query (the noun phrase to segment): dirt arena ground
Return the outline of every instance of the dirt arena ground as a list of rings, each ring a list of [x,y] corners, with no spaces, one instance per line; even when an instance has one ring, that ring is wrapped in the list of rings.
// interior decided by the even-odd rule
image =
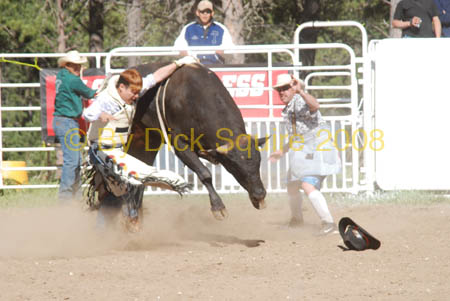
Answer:
[[[305,202],[305,227],[292,229],[285,226],[290,214],[285,197],[271,196],[267,198],[267,209],[260,211],[253,208],[248,200],[232,196],[223,197],[230,215],[224,222],[213,220],[206,197],[190,196],[182,199],[162,196],[145,199],[146,217],[144,231],[138,235],[99,234],[94,231],[95,215],[77,205],[68,207],[14,208],[0,209],[0,300],[449,300],[450,258],[450,201],[432,205],[342,204],[335,202],[330,205],[336,220],[348,215],[382,242],[381,249],[359,252],[351,251],[343,252],[338,246],[343,242],[338,234],[321,237],[316,236],[319,221],[309,203]]]

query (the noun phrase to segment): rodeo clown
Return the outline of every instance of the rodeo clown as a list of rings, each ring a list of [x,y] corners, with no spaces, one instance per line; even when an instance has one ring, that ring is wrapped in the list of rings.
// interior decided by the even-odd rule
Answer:
[[[182,177],[175,173],[167,170],[158,170],[131,156],[124,152],[135,111],[135,102],[143,93],[171,75],[178,68],[184,65],[197,62],[195,58],[187,56],[162,67],[143,79],[136,69],[128,69],[119,74],[106,79],[100,92],[91,105],[83,111],[83,117],[91,123],[88,133],[89,145],[89,162],[92,167],[86,178],[89,182],[88,195],[88,202],[91,207],[98,207],[97,228],[104,229],[112,224],[121,209],[123,217],[124,225],[129,232],[136,232],[140,230],[139,214],[141,209],[145,185],[156,186],[173,190],[181,194],[189,190],[189,186]],[[95,191],[97,191],[99,204],[95,205]]]
[[[268,159],[274,163],[288,152],[289,157],[289,169],[287,177],[287,190],[290,203],[292,217],[288,225],[294,227],[303,225],[302,205],[303,201],[299,189],[301,188],[307,195],[314,209],[321,220],[322,226],[319,233],[321,235],[337,233],[337,227],[327,205],[326,199],[320,191],[323,182],[328,175],[339,173],[341,169],[341,163],[338,152],[330,138],[330,131],[319,110],[319,103],[315,97],[305,91],[305,86],[303,81],[288,74],[280,74],[277,79],[277,83],[273,88],[279,93],[280,99],[285,105],[282,115],[286,129],[290,137],[288,143],[280,150],[273,152]]]

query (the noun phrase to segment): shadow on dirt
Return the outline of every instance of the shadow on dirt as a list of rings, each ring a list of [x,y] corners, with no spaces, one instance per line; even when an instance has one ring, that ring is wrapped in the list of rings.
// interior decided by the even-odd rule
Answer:
[[[233,244],[237,244],[245,246],[251,248],[256,247],[260,247],[261,243],[265,243],[265,240],[255,239],[241,239],[234,236],[215,234],[202,233],[198,233],[187,239],[197,241],[208,242],[211,246],[221,247],[225,245]]]

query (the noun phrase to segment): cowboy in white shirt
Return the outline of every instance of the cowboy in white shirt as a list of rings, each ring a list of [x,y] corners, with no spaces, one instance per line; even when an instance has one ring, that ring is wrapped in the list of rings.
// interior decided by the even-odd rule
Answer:
[[[90,161],[97,175],[92,177],[88,203],[95,204],[95,190],[104,189],[98,193],[101,199],[97,224],[101,227],[105,227],[118,212],[121,207],[123,214],[126,218],[126,225],[129,231],[135,232],[140,229],[138,214],[142,204],[143,194],[146,185],[162,187],[176,191],[180,194],[187,191],[189,186],[182,177],[175,173],[167,170],[158,170],[131,156],[126,153],[128,136],[136,107],[135,102],[143,93],[171,75],[178,68],[185,64],[197,62],[195,58],[187,56],[170,64],[160,68],[153,73],[148,75],[143,79],[136,69],[125,70],[120,74],[107,79],[106,88],[101,91],[90,106],[83,111],[83,118],[92,123],[88,132],[88,138],[91,144],[89,149]],[[104,185],[98,183],[103,181]]]

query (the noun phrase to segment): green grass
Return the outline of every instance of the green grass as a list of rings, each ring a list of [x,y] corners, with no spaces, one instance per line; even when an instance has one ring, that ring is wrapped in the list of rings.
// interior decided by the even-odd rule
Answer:
[[[345,206],[360,205],[375,205],[380,204],[403,205],[421,205],[444,204],[450,204],[450,195],[448,191],[395,191],[383,192],[379,191],[372,194],[364,193],[357,194],[341,193],[326,193],[325,196],[329,202]],[[0,191],[0,208],[23,207],[38,207],[53,206],[58,204],[57,193],[57,189],[29,189],[17,190],[9,189]],[[223,194],[222,192],[221,196],[224,202],[236,201],[249,202],[247,193],[233,194]],[[146,195],[144,199],[163,200],[180,200],[179,196],[175,194],[165,195]],[[287,193],[277,193],[268,195],[265,199],[269,202],[279,201],[283,202],[288,200]],[[209,195],[197,195],[189,194],[182,198],[189,200],[194,198],[202,202],[209,202]]]
[[[339,193],[329,194],[327,198],[328,199],[333,202],[344,205],[360,205],[381,204],[404,205],[423,205],[440,204],[445,203],[450,204],[450,195],[448,191],[426,191],[404,190],[399,191],[377,191],[371,194],[367,193],[354,194],[347,194]]]
[[[57,204],[57,189],[7,189],[3,190],[0,190],[0,208],[21,207],[35,207],[52,206]]]

